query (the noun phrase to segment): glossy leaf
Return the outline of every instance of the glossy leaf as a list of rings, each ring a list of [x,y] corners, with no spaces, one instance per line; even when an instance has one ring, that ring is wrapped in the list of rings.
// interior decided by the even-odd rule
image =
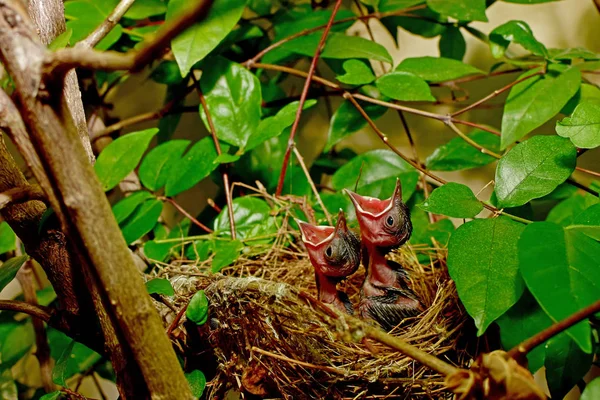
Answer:
[[[553,208],[550,211],[546,219],[549,222],[553,222],[562,226],[566,226],[573,225],[580,214],[590,207],[600,202],[598,197],[585,193],[586,194],[576,194],[571,197],[564,200],[559,203]]]
[[[485,166],[495,161],[494,157],[483,153],[466,142],[462,138],[456,137],[445,144],[437,148],[426,160],[427,168],[433,171],[455,171]],[[498,152],[500,147],[500,138],[488,132],[480,130],[475,130],[467,135],[467,136],[483,147],[492,151]]]
[[[354,105],[350,101],[345,100],[336,111],[333,116],[330,122],[327,140],[324,151],[328,152],[338,143],[345,138],[365,127],[367,123],[363,116],[359,113]],[[369,117],[375,121],[387,112],[388,108],[368,103],[363,103],[359,102]]]
[[[0,265],[0,291],[2,291],[15,277],[17,273],[21,267],[30,257],[26,255],[13,257],[6,261]]]
[[[567,60],[569,61],[574,59],[593,60],[600,60],[600,54],[591,51],[584,48],[579,47],[577,48],[555,49],[548,49],[549,57],[553,60]]]
[[[238,64],[219,57],[212,61],[209,68],[205,69],[201,78],[200,83],[213,122],[215,126],[217,137],[221,140],[237,147],[244,148],[248,142],[249,138],[255,133],[260,123],[261,109],[261,88],[257,77],[245,68]],[[200,113],[208,129],[208,123],[201,107]]]
[[[528,4],[538,4],[551,2],[562,1],[560,0],[501,0],[508,3]]]
[[[203,59],[226,37],[234,27],[239,20],[246,5],[246,0],[217,0],[212,4],[206,17],[202,20],[175,37],[171,43],[171,48],[181,71],[181,75],[185,77],[194,64]],[[170,21],[174,19],[189,8],[192,3],[187,0],[169,0],[166,21]],[[211,65],[210,71],[216,69],[216,65]]]
[[[159,294],[167,296],[174,296],[175,292],[172,286],[170,281],[168,279],[160,278],[157,278],[150,280],[145,283],[148,294]]]
[[[129,244],[139,239],[146,234],[151,231],[156,224],[162,212],[163,204],[160,200],[154,199],[150,199],[143,202],[123,223],[121,229],[126,242]]]
[[[187,380],[191,390],[192,394],[195,398],[200,398],[206,386],[206,379],[202,371],[198,370],[194,370],[185,374]]]
[[[560,111],[563,114],[568,115],[572,114],[577,106],[582,103],[591,101],[595,103],[600,103],[600,88],[594,85],[582,82],[580,88],[577,92],[567,103]]]
[[[454,59],[460,61],[463,59],[466,52],[466,42],[459,28],[449,26],[441,35],[440,40],[438,45],[441,57],[450,59]]]
[[[391,11],[400,10],[411,7],[418,4],[423,3],[423,0],[380,0],[379,7],[381,11]]]
[[[427,81],[434,82],[440,82],[459,78],[465,76],[477,74],[484,74],[484,72],[472,66],[453,59],[445,58],[427,57],[408,58],[402,61],[395,69],[395,71],[412,73]]]
[[[239,256],[244,247],[244,245],[241,241],[237,240],[226,241],[216,240],[214,246],[214,250],[215,254],[212,262],[212,266],[211,270],[213,273],[217,273],[221,271],[221,269],[229,265],[235,261]]]
[[[186,310],[186,315],[187,319],[193,322],[197,325],[203,325],[207,321],[208,317],[208,311],[209,303],[204,291],[200,290],[195,293],[190,301]]]
[[[381,198],[388,198],[393,192],[397,178],[401,178],[403,199],[405,203],[414,193],[419,176],[415,169],[390,150],[374,150],[362,154],[356,157],[335,172],[332,178],[332,185],[337,190],[341,190],[345,188],[353,190],[360,175],[358,183],[357,190],[359,194],[369,196]]]
[[[336,79],[342,83],[353,85],[362,85],[370,83],[374,81],[375,77],[371,69],[367,64],[362,61],[354,59],[351,59],[344,62],[343,67],[345,74],[336,76]]]
[[[576,230],[583,233],[592,238],[600,241],[600,204],[595,204],[585,210],[575,217],[574,223],[566,228],[572,230]]]
[[[92,0],[77,0],[65,2],[64,6],[65,10],[65,16],[67,20],[66,27],[72,30],[71,43],[73,44],[84,39],[100,25],[101,25],[113,10],[118,3],[118,0],[107,0],[99,2]],[[101,50],[106,50],[114,44],[121,37],[123,29],[121,25],[117,24],[94,48]]]
[[[213,171],[217,168],[218,164],[214,162],[218,156],[212,138],[206,137],[196,143],[187,151],[183,157],[176,161],[171,161],[167,173],[167,178],[165,190],[165,195],[171,197],[189,189],[208,176]]]
[[[170,140],[152,149],[144,158],[140,166],[138,173],[140,180],[145,187],[153,191],[159,190],[166,184],[170,174],[170,167],[181,158],[186,149],[190,145],[190,140]]]
[[[498,58],[503,56],[510,43],[514,43],[518,44],[535,55],[546,57],[549,53],[543,44],[536,40],[531,29],[528,24],[523,21],[513,20],[497,27],[489,33],[491,51],[494,57]]]
[[[16,236],[14,232],[6,221],[2,221],[4,222],[0,222],[0,255],[5,253],[16,249]]]
[[[376,82],[376,86],[380,90],[382,94],[393,99],[403,101],[435,101],[436,99],[432,95],[428,84],[424,80],[413,74],[405,72],[390,72],[378,78]]]
[[[35,334],[32,326],[30,322],[24,323],[18,323],[10,321],[0,324],[0,372],[9,369],[13,366],[27,354],[33,346],[35,342]]]
[[[567,335],[563,333],[549,340],[546,345],[545,365],[546,369],[546,377],[552,398],[561,399],[584,377],[589,370],[592,364],[593,355],[582,352],[575,342]]]
[[[567,179],[575,169],[577,153],[575,147],[566,139],[555,136],[535,136],[519,144],[512,149],[498,162],[495,179],[495,190],[500,208],[521,206],[533,199],[544,196],[552,192],[556,187]]]
[[[455,18],[455,19],[463,21],[480,21],[487,22],[488,20],[485,14],[486,6],[486,0],[427,0],[427,4],[429,8],[443,15]]]
[[[59,359],[58,358],[52,372],[52,379],[55,384],[65,387],[67,387],[66,379],[69,377],[67,372],[68,368],[68,364],[70,359],[73,348],[76,343],[73,339],[70,344],[65,348]]]
[[[242,239],[246,239],[273,234],[277,232],[277,227],[274,219],[271,215],[271,208],[264,200],[254,197],[247,196],[243,197],[239,197],[233,200],[233,212],[236,230],[237,238]],[[219,215],[214,222],[214,230],[223,236],[230,236],[230,226],[229,221],[228,208],[224,207]]]
[[[143,19],[154,16],[163,14],[167,11],[167,7],[164,1],[160,0],[135,0],[131,6],[124,16],[127,18],[136,19]]]
[[[154,136],[158,133],[158,129],[152,128],[132,133],[130,133],[115,140],[106,147],[100,154],[94,166],[96,173],[104,191],[108,191],[117,185],[131,172],[135,169]]]
[[[514,305],[523,293],[524,287],[523,282],[519,274],[519,261],[517,255],[517,243],[524,226],[504,217],[473,220],[459,227],[452,235],[448,247],[448,268],[450,275],[454,281],[461,301],[469,314],[474,320],[478,330],[477,335],[481,335],[485,332],[489,325]]]
[[[570,68],[560,74],[551,65],[548,69],[552,72],[542,76],[535,76],[517,84],[510,91],[505,104],[502,122],[502,129],[501,145],[503,149],[520,139],[528,133],[544,124],[558,113],[576,93],[581,83],[581,74],[576,68]],[[518,79],[531,75],[539,70],[535,69],[527,72]]]
[[[450,182],[440,187],[435,189],[425,201],[418,206],[425,211],[457,218],[473,218],[483,210],[483,205],[475,196],[469,187],[458,183]]]
[[[548,222],[535,222],[526,227],[519,240],[519,259],[520,271],[530,291],[547,314],[556,322],[560,321],[583,308],[600,299],[600,243],[577,231],[567,230],[556,224]],[[583,321],[566,330],[584,352],[590,353],[592,349],[590,325]]]
[[[117,222],[119,224],[129,217],[135,210],[138,206],[147,200],[154,197],[151,193],[144,191],[138,191],[131,194],[127,197],[121,200],[116,204],[112,208],[113,213]]]
[[[562,121],[558,121],[556,127],[556,131],[559,136],[569,138],[576,147],[591,149],[600,146],[600,102],[581,102],[575,109],[571,117],[565,117]]]
[[[581,395],[580,400],[595,400],[599,398],[600,398],[600,377],[597,377],[594,379],[586,385],[584,390]]]

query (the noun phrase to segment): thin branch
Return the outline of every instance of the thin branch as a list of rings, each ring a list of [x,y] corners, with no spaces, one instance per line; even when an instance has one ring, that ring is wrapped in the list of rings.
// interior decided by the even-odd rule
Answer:
[[[4,310],[24,313],[35,317],[45,322],[49,322],[52,314],[49,308],[44,306],[34,305],[22,301],[8,300],[0,300],[0,310]]]
[[[318,191],[312,178],[311,178],[309,170],[307,168],[303,158],[295,145],[293,150],[296,157],[302,169],[317,200],[323,211],[330,226],[333,226],[333,222],[330,214],[324,204]]]
[[[489,155],[499,160],[502,156],[494,152],[489,150],[475,142],[475,141],[458,129],[451,119],[445,120],[445,123],[454,132],[466,142],[473,147],[479,150],[481,153]]]
[[[311,369],[320,370],[339,375],[345,376],[348,372],[335,367],[317,365],[294,359],[267,351],[254,346],[252,346],[250,350],[257,353],[261,354],[286,362],[299,365]]]
[[[127,11],[133,4],[135,0],[121,0],[108,17],[85,39],[76,45],[79,46],[93,48],[112,30]]]
[[[208,233],[212,233],[214,231],[199,221],[195,218],[182,207],[174,200],[168,197],[161,196],[157,198],[160,200],[166,201],[173,205],[179,212],[189,219],[193,223]]]
[[[32,200],[45,200],[46,198],[44,193],[41,188],[37,185],[28,185],[21,187],[16,187],[0,193],[0,210],[9,205],[17,203],[21,203]]]
[[[301,116],[311,83],[312,76],[314,75],[320,54],[324,48],[326,40],[337,13],[343,0],[336,0],[334,7],[327,25],[324,30],[315,52],[314,56],[311,62],[299,103],[294,122],[292,126],[286,151],[283,159],[281,171],[276,191],[276,196],[280,196],[282,191],[285,177],[292,147],[295,146],[295,137],[299,124]]]
[[[581,167],[577,167],[576,170],[593,176],[600,177],[600,172],[593,171],[588,169],[585,169]]]

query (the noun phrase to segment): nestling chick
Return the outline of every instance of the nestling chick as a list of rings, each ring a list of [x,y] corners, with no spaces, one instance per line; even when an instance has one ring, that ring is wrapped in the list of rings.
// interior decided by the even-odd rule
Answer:
[[[378,322],[383,328],[388,330],[394,327],[403,319],[418,313],[421,307],[420,303],[413,292],[408,286],[406,273],[400,265],[386,259],[386,254],[408,241],[412,232],[412,226],[409,209],[402,201],[402,194],[401,183],[398,178],[393,195],[389,199],[381,200],[376,198],[361,196],[350,191],[346,190],[354,205],[361,231],[363,250],[363,258],[367,274],[361,290],[361,302],[359,306],[360,313],[363,318],[371,318]]]
[[[360,264],[360,241],[357,234],[347,229],[344,213],[340,210],[336,227],[322,226],[316,226],[296,219],[302,235],[302,240],[306,246],[311,262],[315,270],[316,281],[319,300],[327,304],[331,304],[340,311],[353,315],[353,306],[344,292],[337,291],[336,284],[357,271]]]

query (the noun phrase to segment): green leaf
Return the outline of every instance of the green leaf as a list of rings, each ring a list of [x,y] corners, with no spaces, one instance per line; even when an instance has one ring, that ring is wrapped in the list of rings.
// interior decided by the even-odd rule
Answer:
[[[65,381],[74,375],[80,373],[87,371],[95,364],[103,358],[100,355],[82,344],[74,341],[72,339],[61,332],[51,328],[48,328],[48,340],[50,347],[51,357],[57,361],[53,374],[53,378],[61,379]],[[62,362],[63,356],[65,363]]]
[[[514,43],[518,44],[535,55],[546,57],[548,56],[548,52],[546,48],[543,44],[536,40],[531,29],[528,24],[523,21],[513,20],[499,26],[492,30],[489,35],[491,51],[494,57],[499,58],[503,56],[510,43]]]
[[[67,373],[68,363],[71,357],[71,353],[76,342],[73,339],[70,344],[65,348],[62,354],[56,363],[52,372],[52,379],[55,384],[65,387],[68,387],[66,380],[68,377]]]
[[[212,262],[212,266],[211,270],[213,273],[217,273],[221,271],[221,269],[229,265],[235,261],[239,256],[244,247],[244,245],[241,241],[237,240],[225,241],[217,240],[215,242],[214,249],[215,255]]]
[[[159,294],[167,296],[174,296],[175,292],[172,286],[170,281],[168,279],[160,278],[157,278],[150,280],[145,283],[148,294]]]
[[[396,67],[395,71],[412,73],[427,81],[434,82],[441,82],[456,79],[464,76],[478,74],[484,74],[484,72],[472,66],[453,59],[445,58],[427,57],[408,58],[404,60]]]
[[[240,197],[233,200],[233,213],[237,237],[239,239],[248,239],[260,236],[272,235],[277,232],[277,228],[274,217],[271,216],[271,208],[264,200],[248,196]],[[230,236],[230,225],[227,205],[217,217],[214,222],[214,229],[217,234],[224,236]]]
[[[173,242],[157,243],[156,240],[165,239],[175,239],[180,238],[183,243],[183,238],[187,236],[190,225],[190,221],[186,219],[174,227],[167,235],[166,231],[162,225],[157,225],[157,228],[161,227],[162,232],[157,232],[156,228],[154,234],[155,236],[155,240],[147,241],[144,245],[144,253],[150,260],[164,261],[172,250],[170,249],[175,249],[180,252],[182,245],[182,243]]]
[[[186,311],[186,315],[187,319],[193,322],[197,325],[203,325],[207,321],[208,317],[208,309],[209,305],[208,300],[205,294],[204,290],[200,290],[195,293],[189,303]]]
[[[575,109],[571,117],[565,117],[562,121],[558,121],[556,127],[556,133],[560,136],[569,138],[576,147],[591,149],[600,146],[600,102],[581,102]]]
[[[127,18],[138,20],[146,18],[163,14],[167,11],[167,7],[164,1],[160,0],[135,0],[131,6],[124,16]]]
[[[485,166],[495,161],[494,157],[483,153],[469,144],[459,137],[455,137],[445,144],[437,148],[426,160],[427,168],[433,171],[455,171]],[[483,147],[498,153],[500,146],[500,138],[488,132],[480,130],[475,130],[470,133],[467,136]]]
[[[215,241],[196,241],[190,246],[186,250],[185,255],[189,260],[202,261],[208,260],[209,256],[213,252]]]
[[[0,399],[7,400],[17,400],[19,397],[19,393],[16,382],[13,378],[13,374],[9,371],[4,373],[0,374]]]
[[[157,67],[152,70],[150,77],[156,82],[168,85],[179,84],[183,81],[177,63],[173,61],[162,61]]]
[[[552,192],[556,187],[567,179],[575,169],[577,152],[574,146],[566,139],[555,136],[534,136],[516,146],[500,159],[497,166],[495,180],[495,192],[497,196],[499,206],[503,208],[523,205],[533,199],[544,196]]]
[[[73,33],[71,39],[72,43],[78,42],[84,39],[98,27],[109,15],[118,3],[118,0],[107,0],[98,2],[93,0],[77,0],[75,1],[67,1],[64,6],[65,10],[66,24],[67,29],[71,29]],[[117,24],[94,48],[101,50],[106,50],[114,44],[121,36],[123,30],[121,25]]]
[[[460,61],[463,59],[466,52],[466,42],[459,28],[449,26],[441,35],[440,40],[438,45],[441,57],[452,59]]]
[[[16,249],[16,236],[14,232],[7,222],[3,221],[4,222],[0,222],[0,254],[3,254],[7,252],[12,251]]]
[[[0,324],[0,371],[9,369],[27,354],[35,343],[35,334],[32,326],[30,322],[23,324],[10,321]]]
[[[501,145],[502,149],[520,139],[526,134],[539,127],[556,115],[576,93],[581,83],[581,75],[578,69],[570,68],[561,73],[557,74],[553,66],[550,66],[547,74],[543,76],[535,76],[517,84],[510,91],[505,104],[502,122],[502,129]],[[539,71],[539,68],[524,73],[519,79]]]
[[[66,48],[68,45],[73,33],[73,29],[69,28],[59,35],[48,45],[48,49],[52,51],[57,51],[55,50]]]
[[[581,351],[579,347],[568,335],[561,333],[548,341],[546,345],[545,365],[546,369],[546,377],[552,398],[561,399],[586,375],[592,365],[593,354],[587,354]]]
[[[581,395],[580,400],[595,400],[599,398],[600,398],[600,377],[597,377],[586,385],[584,390]]]
[[[41,399],[38,400],[58,400],[60,397],[62,393],[61,391],[54,391],[50,393],[48,393],[46,394],[39,398]]]
[[[2,291],[15,277],[17,273],[21,267],[30,257],[26,255],[21,256],[17,256],[10,259],[0,265],[0,291]]]
[[[294,101],[278,111],[276,115],[261,120],[257,129],[249,138],[245,148],[246,151],[253,149],[267,140],[278,136],[288,127],[292,125],[295,119],[299,104],[299,101]],[[318,102],[313,99],[309,99],[304,104],[303,110],[313,107]]]
[[[585,193],[584,195],[576,194],[569,198],[561,202],[551,209],[546,219],[549,222],[553,222],[565,227],[574,224],[577,217],[587,209],[592,206],[600,202],[598,197]]]
[[[483,210],[483,205],[475,196],[470,188],[462,184],[450,182],[440,187],[435,189],[428,198],[422,203],[418,205],[421,209],[431,213],[444,215],[457,218],[473,218]]]
[[[205,18],[200,22],[189,28],[174,38],[171,43],[171,47],[177,62],[180,68],[182,77],[186,75],[195,63],[205,58],[229,33],[234,27],[239,20],[246,5],[246,0],[218,0],[214,2]],[[189,8],[193,4],[187,0],[171,0],[168,4],[168,8],[166,18],[167,22],[174,19]],[[214,70],[216,66],[212,65],[209,70]]]
[[[427,0],[427,4],[429,8],[443,15],[455,18],[462,21],[480,21],[487,22],[488,20],[485,13],[486,7],[486,0]]]
[[[565,318],[600,299],[600,244],[582,233],[572,230],[566,230],[561,226],[548,222],[535,222],[526,227],[519,240],[519,259],[520,271],[528,288],[545,312],[556,322]],[[590,325],[585,320],[565,331],[574,339],[584,352],[590,353],[592,349]]]
[[[341,190],[345,188],[353,190],[359,177],[361,178],[358,183],[357,190],[360,194],[380,198],[388,198],[393,192],[397,178],[401,178],[402,186],[403,201],[407,202],[414,193],[419,176],[415,169],[390,150],[374,150],[362,154],[356,157],[339,169],[332,177],[332,185],[337,190]]]
[[[575,109],[580,103],[594,101],[592,102],[596,103],[600,102],[600,88],[594,85],[582,82],[580,88],[577,92],[567,103],[560,111],[563,114],[568,115],[573,113]]]
[[[191,390],[192,394],[195,398],[200,398],[206,386],[206,379],[202,371],[198,370],[194,370],[185,374],[187,380]]]
[[[139,239],[146,234],[151,231],[156,224],[162,212],[163,204],[159,199],[149,199],[142,203],[123,223],[121,229],[126,242],[129,244]]]
[[[104,191],[107,191],[113,188],[131,172],[135,169],[154,136],[158,133],[158,129],[152,128],[128,134],[115,140],[106,147],[100,154],[94,166],[96,173]]]
[[[210,67],[204,70],[200,82],[201,87],[206,99],[207,106],[215,126],[217,136],[220,140],[244,149],[249,139],[256,131],[260,122],[261,108],[261,88],[257,77],[239,64],[231,62],[223,58],[216,58],[210,63]],[[205,112],[200,108],[203,120],[208,129]]]
[[[560,1],[562,0],[501,0],[508,3],[528,4],[538,4],[551,2]]]
[[[126,219],[135,211],[138,206],[147,200],[154,197],[151,193],[144,191],[138,191],[131,194],[127,197],[123,199],[113,206],[112,210],[116,220],[120,224]]]
[[[436,99],[432,95],[429,85],[422,79],[412,73],[402,72],[390,72],[378,78],[376,82],[376,86],[380,90],[382,94],[396,100],[405,101],[435,101]]]
[[[381,19],[382,23],[394,37],[397,35],[398,26],[413,34],[428,38],[436,37],[446,31],[447,27],[448,18],[444,17],[428,8],[412,11],[410,17],[395,16],[385,17]],[[382,5],[380,7],[380,11],[393,11],[387,9],[388,7],[384,7],[386,1],[382,1]],[[396,2],[392,0],[388,3]]]
[[[370,67],[365,62],[358,60],[354,59],[350,59],[343,63],[343,67],[345,74],[336,76],[336,79],[342,83],[353,85],[362,85],[370,83],[374,81],[375,77]]]
[[[327,140],[324,151],[329,153],[333,146],[345,138],[365,127],[367,123],[363,116],[359,113],[354,105],[350,101],[345,100],[336,111],[333,116],[330,122]],[[382,116],[387,112],[387,108],[369,103],[363,103],[359,101],[359,103],[372,120],[376,120]]]
[[[574,59],[593,60],[600,60],[600,54],[595,53],[582,47],[577,48],[557,49],[549,49],[549,57],[553,60],[570,61]]]
[[[517,243],[524,226],[504,217],[473,220],[459,227],[451,236],[448,248],[448,268],[450,275],[455,282],[459,297],[469,314],[473,318],[478,329],[477,336],[483,335],[489,325],[515,304],[522,294],[524,289],[523,282],[519,274],[519,261],[517,257]]]
[[[595,204],[586,209],[575,217],[574,223],[566,228],[569,230],[576,230],[583,233],[596,240],[600,240],[600,204]]]
[[[171,140],[152,149],[144,158],[141,164],[138,172],[140,180],[145,187],[154,191],[158,190],[164,186],[169,178],[170,168],[176,161],[180,160],[183,154],[191,142],[188,140]]]
[[[553,321],[548,316],[540,307],[529,292],[526,289],[519,301],[496,321],[500,329],[500,336],[503,348],[507,351],[552,325]],[[529,369],[533,374],[544,365],[545,351],[544,346],[540,345],[527,354],[528,364]]]
[[[191,147],[183,157],[176,161],[170,161],[170,166],[166,172],[167,176],[166,180],[165,195],[171,197],[189,189],[206,177],[217,168],[218,164],[214,162],[218,156],[212,138],[205,137]]]

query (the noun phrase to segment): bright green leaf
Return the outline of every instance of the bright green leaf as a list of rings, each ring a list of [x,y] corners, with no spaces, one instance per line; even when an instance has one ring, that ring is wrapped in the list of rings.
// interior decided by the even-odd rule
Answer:
[[[573,224],[567,227],[567,229],[576,230],[583,233],[596,240],[600,240],[600,204],[595,204],[588,208],[584,211],[575,217]]]
[[[215,254],[212,262],[212,266],[211,270],[213,273],[217,273],[221,271],[221,269],[229,265],[235,261],[239,256],[244,246],[242,242],[238,240],[234,240],[228,241],[216,240],[214,246],[214,250]]]
[[[7,252],[12,251],[16,249],[16,236],[14,232],[6,221],[2,221],[4,222],[0,222],[0,254],[3,254]]]
[[[167,6],[164,1],[160,0],[135,0],[129,9],[124,16],[127,18],[139,20],[158,15],[164,14],[167,10]]]
[[[600,299],[600,244],[582,233],[572,230],[566,230],[561,226],[548,222],[535,222],[526,227],[519,240],[519,259],[520,271],[528,288],[545,312],[556,322],[561,320]],[[592,349],[590,325],[584,320],[566,331],[586,353],[590,353]]]
[[[584,195],[576,194],[571,197],[564,200],[551,209],[546,219],[546,221],[555,223],[566,227],[575,223],[576,218],[588,208],[600,202],[598,197],[585,193]]]
[[[147,200],[154,197],[151,193],[144,191],[138,191],[131,194],[127,197],[123,199],[113,206],[112,210],[116,220],[119,224],[129,217],[135,210],[138,206]]]
[[[499,58],[503,56],[510,43],[515,43],[520,45],[527,50],[536,55],[546,57],[549,53],[543,44],[536,40],[531,29],[528,24],[523,21],[513,20],[497,27],[489,33],[491,51],[495,58]]]
[[[0,291],[2,291],[15,277],[17,273],[21,267],[30,257],[26,255],[18,256],[11,258],[0,265]]]
[[[450,182],[440,187],[435,189],[427,199],[418,206],[425,211],[457,218],[473,218],[483,210],[483,205],[475,196],[469,187],[458,183]]]
[[[600,398],[600,377],[597,377],[586,385],[584,390],[582,394],[581,395],[580,400],[596,400]]]
[[[578,91],[581,81],[581,73],[575,68],[570,68],[558,75],[551,65],[548,70],[553,71],[543,76],[535,76],[517,84],[510,91],[505,104],[502,125],[501,148],[505,148],[540,126],[556,115]],[[524,73],[519,79],[533,74],[540,71],[535,69]]]
[[[380,90],[382,94],[396,100],[405,101],[435,101],[436,99],[432,95],[429,85],[422,79],[412,73],[402,72],[390,72],[378,78],[376,82],[376,86]]]
[[[192,394],[195,398],[200,398],[206,386],[206,379],[203,373],[199,370],[194,370],[185,374],[187,380],[191,390]]]
[[[558,121],[556,127],[556,133],[560,136],[569,138],[576,147],[591,149],[600,146],[600,102],[581,102],[575,109],[571,117],[565,117],[562,121]]]
[[[483,153],[466,142],[462,138],[456,137],[445,144],[437,148],[426,160],[427,168],[434,171],[453,171],[479,167],[492,163],[496,160],[494,157]],[[467,135],[467,136],[480,145],[491,151],[498,152],[500,147],[500,138],[488,132],[480,130],[475,130]]]
[[[58,400],[60,397],[62,393],[61,391],[54,391],[50,393],[48,393],[46,394],[39,398],[41,399],[38,400]]]
[[[145,283],[148,294],[159,294],[167,296],[174,296],[175,292],[172,286],[170,281],[168,279],[160,278],[157,278],[150,280]]]
[[[135,169],[154,136],[158,133],[158,129],[152,128],[128,134],[113,141],[101,152],[94,166],[96,172],[104,191],[108,191],[117,185],[131,172]]]
[[[277,228],[274,217],[271,216],[271,207],[263,200],[255,197],[246,196],[233,199],[233,214],[235,223],[237,238],[242,239],[247,239],[262,236],[271,235],[277,232]],[[230,225],[227,205],[217,217],[214,222],[214,231],[223,236],[230,236]]]
[[[180,68],[182,77],[186,75],[195,63],[205,58],[230,32],[239,20],[246,5],[246,0],[218,0],[214,2],[205,18],[200,22],[189,28],[174,38],[171,43],[171,47],[177,62]],[[166,18],[167,22],[174,19],[194,4],[187,0],[171,0],[168,4],[168,8]],[[218,69],[215,65],[211,65],[210,70]]]
[[[466,50],[466,42],[459,28],[449,26],[441,35],[440,40],[438,45],[441,57],[461,61],[464,57]]]
[[[67,20],[66,25],[67,29],[71,29],[73,33],[71,39],[71,43],[79,42],[84,39],[100,25],[101,25],[113,10],[118,3],[118,0],[107,0],[98,2],[93,0],[76,0],[65,2],[65,16]],[[117,24],[96,46],[96,49],[102,50],[106,50],[114,44],[121,36],[123,30],[121,25]]]
[[[473,220],[459,227],[452,235],[448,247],[448,268],[450,275],[454,281],[461,301],[469,314],[473,318],[478,329],[478,336],[482,335],[489,325],[515,304],[522,294],[524,289],[523,282],[519,274],[519,261],[517,257],[517,243],[524,226],[504,217]]]
[[[229,61],[223,58],[216,58],[210,63],[210,67],[205,69],[200,81],[201,87],[206,99],[207,106],[215,126],[217,137],[221,140],[238,147],[245,148],[249,139],[256,131],[260,122],[261,110],[261,88],[257,77],[241,65]],[[208,127],[205,115],[201,107],[201,116]]]
[[[186,249],[185,255],[189,260],[193,260],[201,262],[207,260],[214,249],[215,241],[196,241]]]
[[[578,345],[566,334],[562,333],[548,341],[546,345],[545,363],[546,371],[546,377],[552,398],[561,399],[582,379],[589,370],[592,364],[593,355],[582,352]]]
[[[404,60],[396,67],[395,71],[412,73],[427,81],[434,82],[439,82],[456,79],[464,76],[478,74],[484,74],[484,72],[472,66],[453,59],[445,58],[439,58],[428,56],[424,57],[408,58]]]
[[[146,234],[151,231],[156,224],[162,212],[163,204],[160,200],[154,199],[149,199],[142,203],[123,223],[121,229],[126,242],[129,244],[139,239]]]
[[[68,46],[70,40],[73,33],[73,29],[69,28],[59,35],[48,45],[48,49],[52,51],[55,51],[59,49],[62,49]]]
[[[497,166],[495,180],[495,193],[497,194],[498,204],[501,208],[520,206],[536,198],[542,197],[552,192],[556,187],[567,179],[575,169],[577,153],[575,147],[566,139],[555,136],[535,136],[517,145],[501,158]]]
[[[336,111],[332,117],[328,132],[327,142],[324,149],[325,152],[329,152],[338,142],[365,127],[367,123],[363,116],[359,113],[354,105],[350,101],[345,100]],[[382,116],[387,112],[388,108],[368,103],[359,103],[372,120],[376,120]]]
[[[180,159],[191,141],[186,140],[171,140],[152,149],[144,158],[141,164],[138,172],[140,180],[145,187],[154,191],[158,190],[166,184],[169,177],[169,169],[174,163]]]
[[[228,154],[224,153],[220,155],[213,161],[216,164],[229,164],[234,162],[240,159],[240,155]]]
[[[443,15],[455,18],[455,19],[463,21],[480,21],[487,22],[488,20],[485,13],[486,7],[486,0],[427,0],[427,4],[429,8]]]
[[[23,324],[10,321],[0,324],[0,372],[3,370],[9,369],[27,354],[35,343],[35,334],[32,326],[30,322]]]
[[[186,310],[186,315],[187,319],[193,322],[197,325],[203,325],[207,321],[208,317],[208,313],[209,303],[204,291],[200,290],[195,293],[190,301]]]
[[[560,1],[562,0],[501,0],[508,3],[528,4],[538,4],[551,2]]]
[[[345,74],[336,76],[336,79],[341,82],[346,84],[353,85],[362,85],[370,83],[374,81],[375,77],[371,69],[367,64],[362,61],[354,59],[350,59],[343,63],[343,67]]]

